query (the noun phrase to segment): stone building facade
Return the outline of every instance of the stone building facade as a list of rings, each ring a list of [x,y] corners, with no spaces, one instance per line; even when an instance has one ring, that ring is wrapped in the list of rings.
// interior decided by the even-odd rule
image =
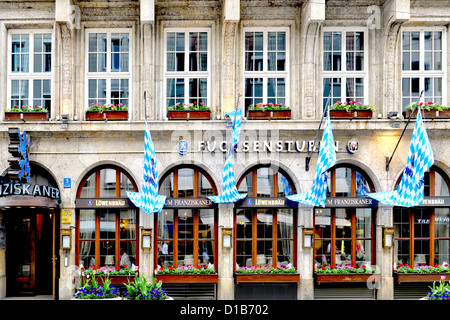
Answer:
[[[304,205],[209,205],[205,210],[213,212],[213,239],[205,240],[194,235],[192,242],[196,244],[210,242],[218,277],[213,287],[213,299],[237,299],[252,289],[251,284],[237,282],[236,266],[253,266],[261,253],[267,266],[286,261],[297,269],[300,278],[292,283],[259,282],[253,285],[270,295],[270,290],[281,290],[287,299],[309,300],[321,297],[321,287],[314,275],[315,261],[339,264],[337,260],[368,263],[379,271],[380,279],[375,289],[362,284],[371,298],[390,300],[408,290],[400,287],[393,270],[400,260],[440,265],[449,261],[449,178],[448,119],[424,119],[436,160],[426,190],[427,203],[410,227],[425,219],[434,234],[396,234],[396,248],[385,248],[382,241],[384,228],[398,226],[411,216],[388,206],[356,201],[367,198],[356,193],[356,176],[363,175],[372,191],[392,191],[403,173],[413,126],[403,112],[418,99],[419,91],[425,90],[422,101],[448,105],[450,58],[450,9],[448,1],[368,0],[349,1],[237,0],[149,0],[115,1],[31,0],[27,1],[0,1],[0,103],[5,109],[0,121],[0,170],[3,175],[0,220],[0,297],[28,292],[52,294],[58,299],[71,299],[75,289],[74,281],[85,248],[94,258],[110,256],[118,266],[119,244],[105,255],[103,235],[83,234],[84,215],[119,216],[114,210],[134,212],[133,231],[125,237],[130,241],[135,263],[149,275],[160,266],[160,244],[176,242],[162,235],[165,223],[173,227],[178,220],[164,220],[162,215],[150,215],[131,206],[119,209],[113,205],[90,207],[83,199],[125,199],[124,190],[140,191],[143,183],[144,127],[147,118],[155,148],[162,189],[169,180],[168,197],[204,198],[199,181],[208,181],[204,192],[221,193],[222,172],[231,131],[226,113],[239,106],[243,111],[240,146],[232,164],[241,192],[252,193],[254,199],[285,199],[279,180],[286,178],[292,193],[306,192],[311,188],[318,151],[313,145],[317,133],[320,141],[323,108],[331,91],[331,102],[352,100],[373,106],[376,111],[370,119],[331,120],[337,151],[337,163],[334,175],[333,199],[356,198],[354,205],[330,202],[324,213]],[[29,201],[29,194],[8,193],[9,128],[18,128],[32,138],[29,159],[36,184],[49,185],[59,190],[59,198]],[[10,248],[16,248],[13,232],[33,222],[33,211],[49,218],[46,228],[54,236],[44,244],[48,250],[34,248],[33,262],[17,261]],[[291,118],[282,120],[251,120],[248,115],[249,105],[270,102],[291,106]],[[169,105],[194,103],[210,105],[211,112],[209,120],[171,120],[168,115]],[[95,103],[128,105],[127,120],[86,120],[86,110]],[[7,121],[5,111],[24,104],[49,106],[48,119]],[[255,231],[263,223],[258,214],[278,218],[278,229],[268,221],[272,234],[261,237],[251,233],[239,217],[253,219]],[[104,173],[117,190],[104,196],[92,190],[93,176],[103,177],[103,170],[115,170],[116,174]],[[202,254],[178,241],[179,254],[171,253],[171,266],[193,256],[200,262]],[[187,209],[198,223],[203,217],[202,206],[189,205],[164,208],[176,217]],[[315,230],[317,248],[304,248],[302,238],[303,229]],[[141,230],[153,230],[152,249],[141,248]],[[222,247],[222,229],[232,229],[233,248]],[[63,229],[71,234],[71,249],[61,249],[60,238]],[[46,286],[31,279],[37,272],[48,273]],[[356,234],[360,218],[369,226],[362,237]],[[365,257],[360,259],[356,247],[361,242],[366,244]],[[48,255],[53,264],[42,264],[35,254]],[[415,251],[404,251],[404,241],[415,244]],[[349,296],[356,296],[361,288],[346,288]],[[180,152],[180,141],[187,141],[187,153]],[[328,253],[326,247],[328,242],[337,246]],[[352,141],[357,143],[357,150],[348,150]],[[352,231],[352,236],[339,233],[342,229]],[[86,249],[87,239],[92,240],[93,248]],[[116,235],[111,240],[122,243],[123,239]],[[255,252],[245,252],[246,242]],[[321,213],[329,222],[318,221]],[[280,254],[271,251],[277,243]],[[350,223],[339,225],[340,217]],[[308,169],[305,157],[312,157]],[[337,295],[342,288],[335,282]],[[121,218],[116,218],[119,233]],[[280,222],[287,215],[289,222]]]

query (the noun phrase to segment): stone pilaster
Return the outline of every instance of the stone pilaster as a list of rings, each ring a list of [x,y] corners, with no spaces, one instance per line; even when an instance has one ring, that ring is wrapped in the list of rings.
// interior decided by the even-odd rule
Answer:
[[[298,224],[297,235],[297,268],[300,274],[300,281],[298,287],[298,300],[314,300],[314,295],[313,259],[314,253],[312,248],[303,248],[303,228],[313,228],[313,216],[314,212],[313,207],[299,203],[297,226]]]
[[[217,293],[217,300],[234,300],[234,289],[233,266],[233,248],[222,248],[222,232],[223,228],[233,228],[234,204],[230,204],[219,204],[219,215],[218,222],[219,228],[218,251],[218,257],[220,257],[219,265],[217,270],[219,275]],[[235,231],[233,229],[233,237]]]
[[[383,248],[383,227],[393,227],[393,207],[384,205],[379,202],[379,206],[376,221],[376,255],[377,259],[376,264],[381,273],[381,280],[378,288],[377,289],[377,299],[382,300],[393,300],[394,281],[393,280],[392,269],[393,265],[392,260],[392,249],[387,248]]]

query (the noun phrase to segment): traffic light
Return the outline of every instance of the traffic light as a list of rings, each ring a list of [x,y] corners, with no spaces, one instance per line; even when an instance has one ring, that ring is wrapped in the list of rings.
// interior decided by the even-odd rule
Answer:
[[[10,152],[13,157],[8,159],[9,164],[9,168],[7,172],[8,176],[13,180],[17,180],[23,182],[29,182],[30,176],[29,156],[31,141],[30,137],[24,132],[20,132],[19,128],[8,128],[8,134],[10,139],[10,143],[8,147],[8,151]]]

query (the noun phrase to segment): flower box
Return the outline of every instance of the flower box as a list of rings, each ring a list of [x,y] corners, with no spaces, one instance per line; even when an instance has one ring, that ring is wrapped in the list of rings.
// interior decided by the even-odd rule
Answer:
[[[394,272],[394,278],[397,283],[401,283],[422,282],[428,282],[441,281],[441,277],[444,276],[448,279],[450,279],[450,273],[402,273]]]
[[[450,118],[450,109],[445,109],[440,111],[438,110],[428,110],[424,109],[423,112],[423,118],[426,119],[436,119],[438,118],[442,119],[446,119]],[[411,116],[412,110],[408,110],[402,113],[405,119],[407,119]],[[415,109],[413,114],[411,118],[416,118],[417,116],[417,109]]]
[[[344,274],[322,274],[314,273],[315,280],[318,284],[325,283],[339,283],[350,282],[354,283],[359,282],[365,282],[369,281],[371,282],[375,281],[376,282],[380,281],[380,274],[374,273],[366,273]]]
[[[371,110],[361,110],[351,109],[348,111],[344,110],[330,110],[330,119],[369,119],[373,117],[373,111]]]
[[[165,283],[217,283],[218,281],[218,274],[170,274],[158,275],[157,273],[156,277],[156,281],[162,281],[163,285]]]
[[[264,110],[266,111],[260,110],[248,110],[247,118],[251,120],[286,120],[291,118],[291,110]]]
[[[5,121],[48,121],[48,112],[9,112],[5,111]]]
[[[235,277],[236,283],[263,283],[261,282],[270,283],[295,283],[299,282],[300,276],[298,273],[287,273],[267,274],[261,273],[263,274],[241,273],[235,273]]]
[[[103,112],[95,111],[86,111],[85,116],[86,120],[92,121],[109,120],[115,121],[126,120],[128,119],[128,111],[101,111]]]
[[[209,120],[211,116],[211,111],[209,110],[168,110],[168,119],[171,120]]]

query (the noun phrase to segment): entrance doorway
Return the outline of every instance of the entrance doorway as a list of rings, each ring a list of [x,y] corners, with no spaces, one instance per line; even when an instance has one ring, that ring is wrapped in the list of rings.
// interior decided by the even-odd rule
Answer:
[[[16,208],[8,210],[6,214],[6,258],[7,296],[40,295],[53,295],[54,263],[54,222],[55,216],[52,210],[44,209],[31,209],[33,208],[21,209]]]

